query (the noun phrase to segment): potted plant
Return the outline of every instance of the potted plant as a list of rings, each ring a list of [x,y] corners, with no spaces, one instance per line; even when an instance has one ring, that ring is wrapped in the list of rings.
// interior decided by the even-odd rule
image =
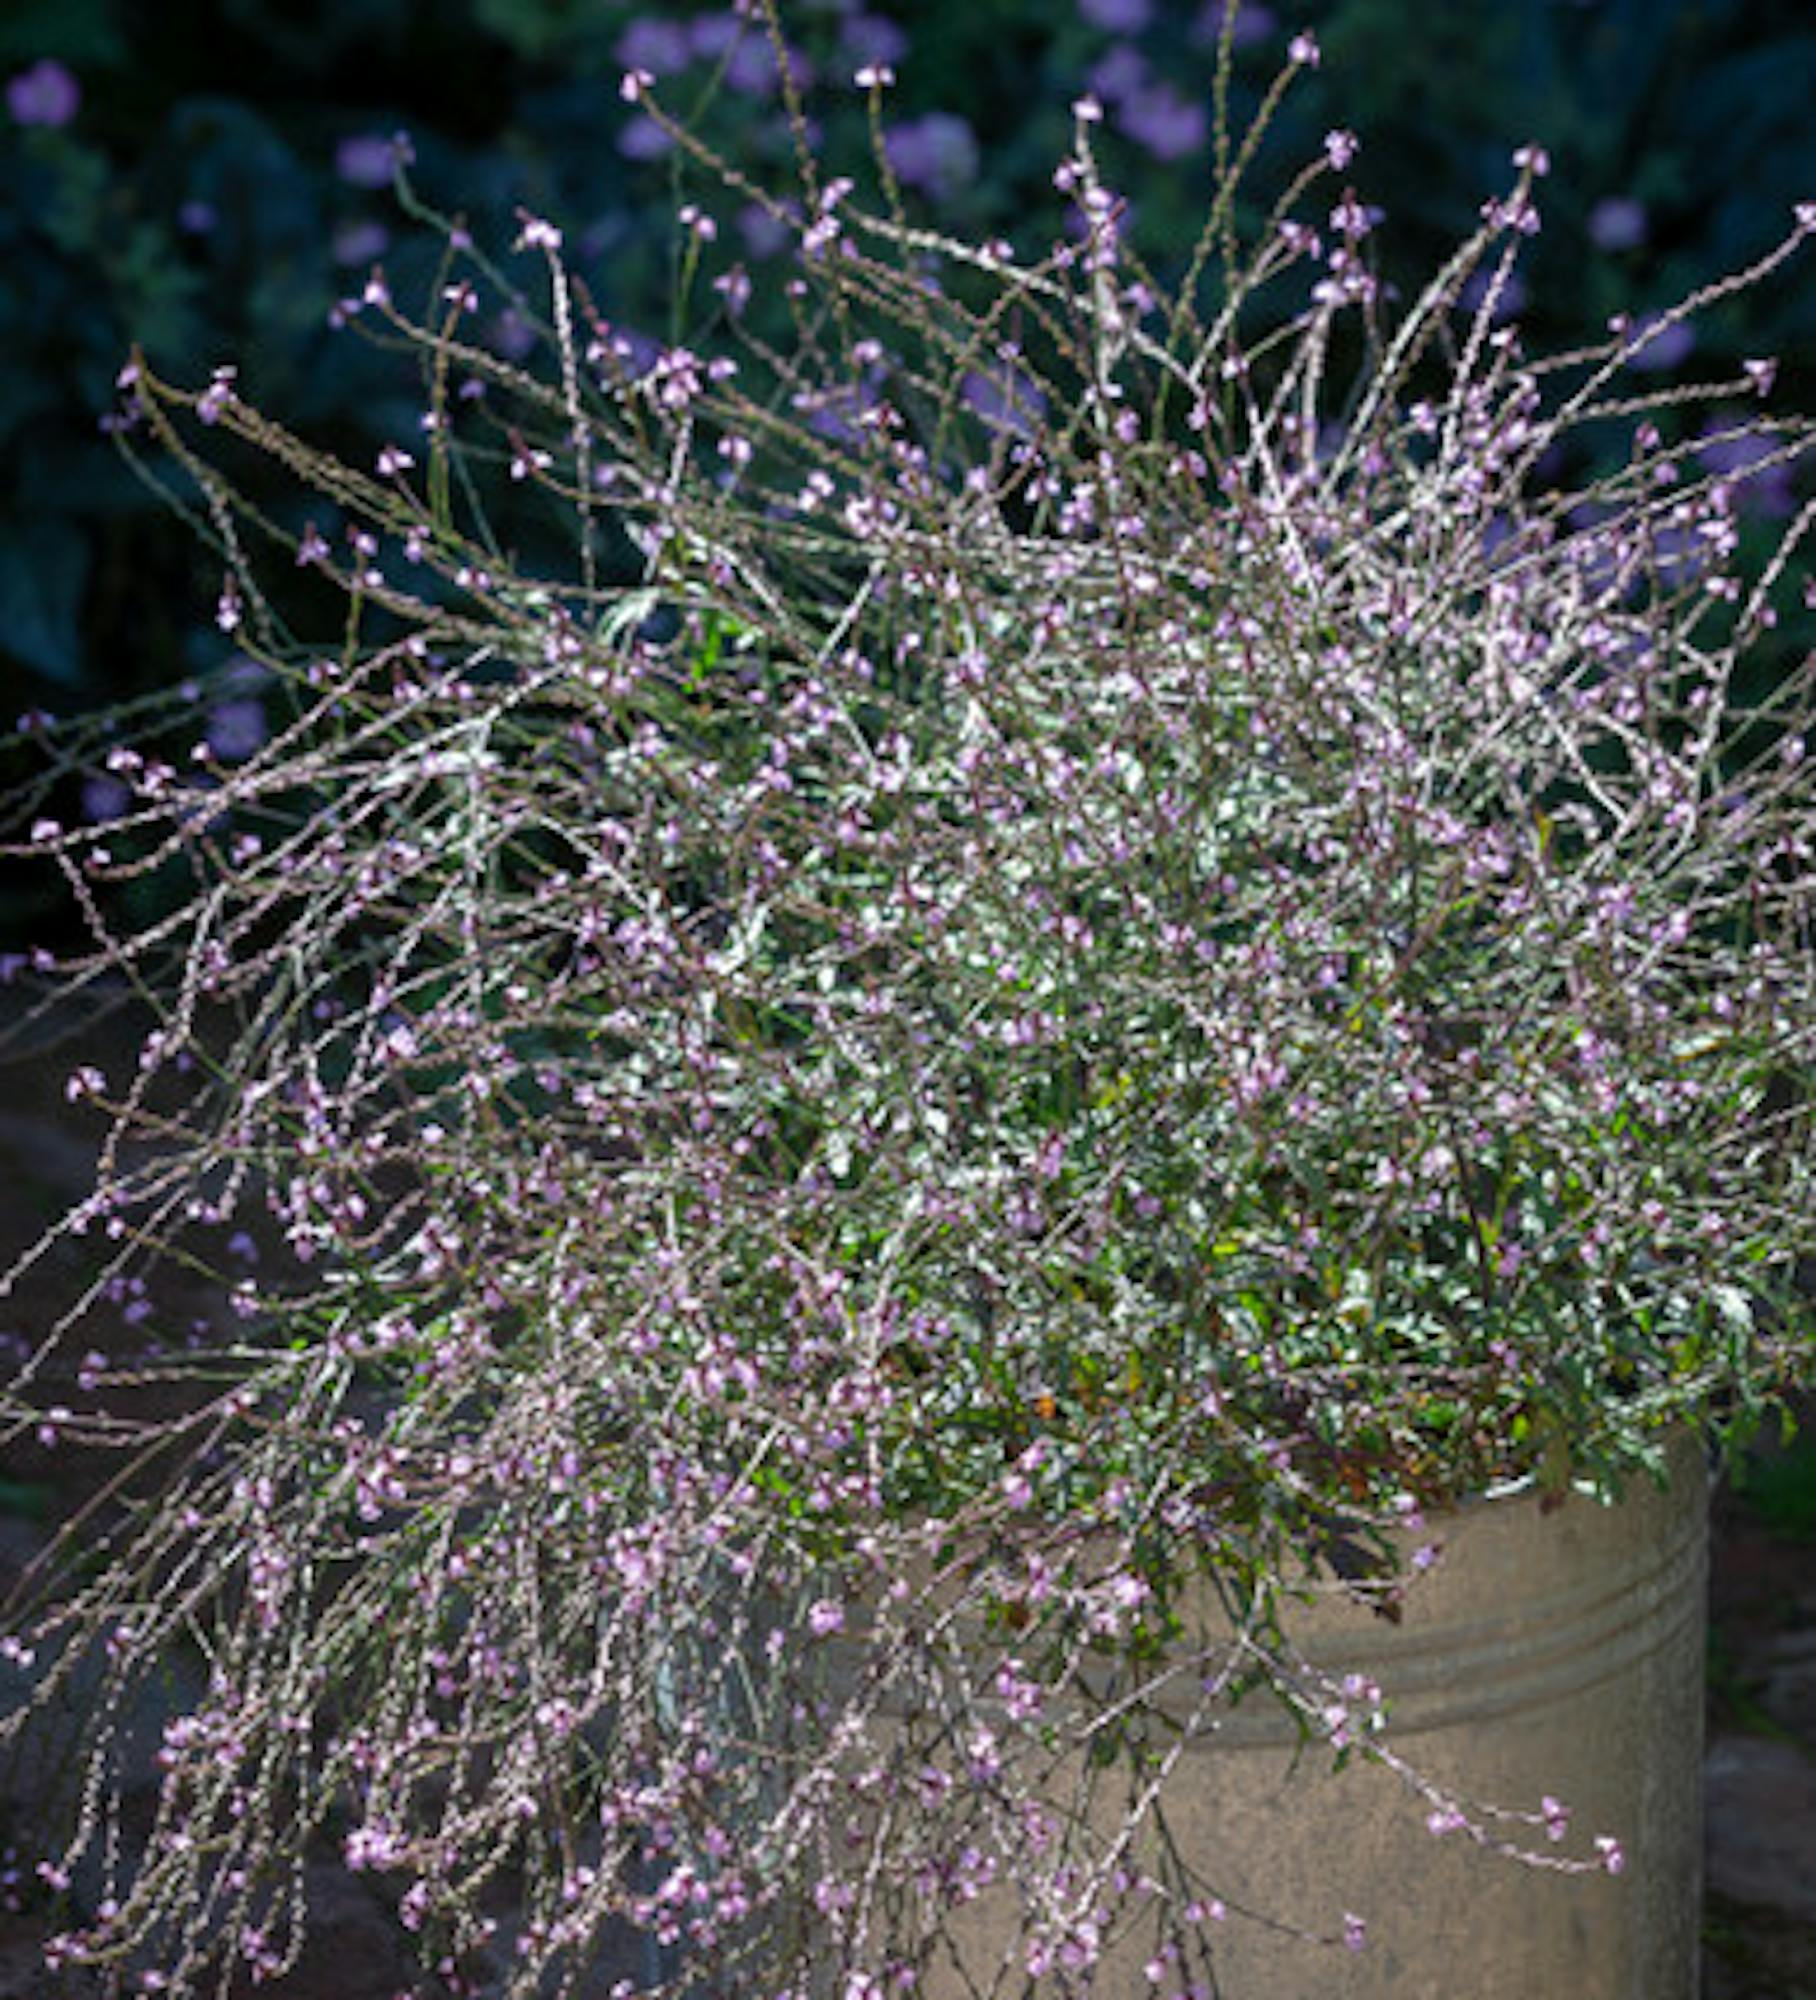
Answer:
[[[122,436],[190,499],[224,562],[218,613],[270,731],[196,724],[195,693],[58,748],[52,778],[101,763],[131,799],[104,827],[36,821],[11,854],[54,860],[93,921],[74,983],[123,982],[154,1011],[134,1072],[71,1078],[111,1119],[96,1186],[49,1241],[95,1248],[83,1295],[24,1363],[4,1405],[15,1439],[133,1446],[62,1576],[14,1614],[15,1730],[73,1688],[88,1714],[75,1831],[44,1869],[78,1904],[54,1954],[138,1992],[195,1993],[235,1964],[279,1976],[306,1936],[303,1860],[323,1846],[388,1884],[446,1990],[727,1994],[1214,1990],[1245,1927],[1329,1942],[1322,1991],[1369,1963],[1371,1909],[1303,1910],[1225,1883],[1236,1806],[1189,1818],[1213,1749],[1277,1699],[1335,1795],[1385,1773],[1428,1852],[1594,1884],[1645,1874],[1647,1829],[1570,1825],[1567,1770],[1509,1768],[1494,1799],[1398,1746],[1393,1674],[1354,1663],[1422,1615],[1504,1533],[1564,1540],[1587,1576],[1616,1491],[1678,1552],[1670,1603],[1695,1590],[1698,1436],[1743,1428],[1810,1371],[1810,662],[1761,651],[1810,509],[1757,548],[1744,482],[1699,460],[1683,412],[1715,413],[1758,473],[1802,463],[1808,424],[1746,415],[1771,367],[1685,393],[1631,372],[1649,340],[1789,260],[1813,217],[1753,269],[1592,352],[1534,361],[1498,313],[1545,163],[1529,148],[1477,233],[1411,302],[1381,298],[1341,131],[1253,226],[1237,223],[1262,128],[1315,46],[1302,36],[1255,133],[1225,143],[1206,230],[1169,290],[1141,266],[1094,160],[1090,101],[1057,178],[1072,226],[1044,250],[946,240],[905,215],[881,145],[874,207],[802,156],[796,199],[760,189],[625,79],[691,158],[799,236],[782,344],[728,266],[713,344],[654,346],[606,323],[540,217],[502,269],[447,224],[445,269],[420,312],[375,273],[345,315],[421,365],[422,423],[365,467],[338,462],[254,409],[226,368],[198,392],[125,370]],[[233,1275],[234,1334],[101,1367],[83,1313],[159,1256]],[[283,522],[235,493],[235,452],[289,465],[313,511]],[[475,311],[508,298],[545,328],[545,373],[491,351]],[[689,273],[720,256],[706,205],[682,211]],[[289,583],[330,591],[336,622],[294,630]],[[569,566],[540,565],[536,503],[567,524]],[[503,533],[474,504],[487,467],[516,507]],[[1332,1654],[1312,1598],[1360,1628]],[[1498,1673],[1518,1620],[1474,1657]]]

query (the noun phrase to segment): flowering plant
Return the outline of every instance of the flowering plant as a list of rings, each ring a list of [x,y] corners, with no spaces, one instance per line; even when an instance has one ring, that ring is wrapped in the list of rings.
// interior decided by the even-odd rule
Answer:
[[[739,334],[746,278],[719,271],[720,340],[649,350],[603,320],[547,220],[523,222],[536,300],[449,224],[443,285],[417,315],[376,274],[346,314],[423,364],[423,427],[358,469],[256,412],[226,368],[198,393],[127,368],[123,434],[191,493],[226,566],[218,623],[262,674],[274,733],[172,753],[159,728],[65,742],[53,778],[97,756],[130,797],[104,828],[31,827],[93,923],[76,982],[126,981],[156,1012],[133,1075],[72,1078],[112,1119],[96,1188],[50,1237],[106,1246],[83,1292],[6,1394],[12,1430],[133,1449],[90,1550],[5,1642],[36,1678],[11,1727],[93,1673],[80,1813],[54,1874],[86,1898],[57,1951],[148,1992],[191,1993],[223,1963],[281,1972],[305,1933],[302,1860],[320,1840],[387,1880],[444,1979],[563,1993],[623,1957],[622,1992],[803,1993],[812,1966],[875,1994],[931,1965],[955,1913],[990,1885],[1021,1900],[1021,1958],[999,1976],[1082,1986],[1111,1934],[1145,1930],[1161,1964],[1207,1962],[1217,1883],[1166,1843],[1158,1689],[1184,1671],[1206,1716],[1261,1683],[1341,1745],[1349,1709],[1292,1647],[1282,1608],[1321,1578],[1394,1610],[1393,1528],[1496,1477],[1618,1482],[1685,1419],[1728,1423],[1809,1373],[1810,661],[1757,663],[1809,506],[1742,572],[1746,485],[1677,442],[1683,417],[1766,395],[1771,366],[1687,392],[1626,374],[1656,326],[1541,362],[1496,318],[1545,166],[1531,148],[1471,239],[1402,310],[1379,297],[1344,131],[1246,228],[1237,205],[1273,107],[1317,50],[1302,36],[1254,131],[1219,138],[1212,213],[1174,285],[1144,268],[1094,160],[1089,99],[1058,177],[1072,227],[1042,252],[941,238],[905,213],[880,133],[886,70],[862,75],[879,127],[877,204],[818,176],[799,105],[800,195],[780,201],[670,118],[643,75],[624,87],[718,181],[798,234],[791,349]],[[239,1276],[233,1337],[73,1380],[85,1316],[156,1254]],[[569,523],[572,569],[535,569],[471,510],[463,466],[480,456]],[[135,1697],[177,1662],[149,1828],[123,1824]],[[1559,1828],[1556,1802],[1495,1812],[1407,1776],[1448,1826],[1510,1851]],[[239,497],[227,468],[246,449],[286,464],[320,501],[299,537]],[[268,579],[272,551],[344,603],[334,645],[297,639]],[[544,326],[548,372],[497,356],[465,331],[487,290]],[[1053,1807],[1046,1776],[1082,1742],[1088,1786],[1134,1772],[1111,1828]],[[1753,478],[1802,464],[1808,424],[1731,416]],[[1816,222],[1804,213],[1776,251],[1678,309],[1701,312],[1786,263]],[[717,255],[707,205],[682,210],[684,289]],[[1622,455],[1579,491],[1565,477],[1578,436]],[[1182,1604],[1203,1576],[1231,1613],[1209,1631]],[[167,892],[135,928],[124,891]]]

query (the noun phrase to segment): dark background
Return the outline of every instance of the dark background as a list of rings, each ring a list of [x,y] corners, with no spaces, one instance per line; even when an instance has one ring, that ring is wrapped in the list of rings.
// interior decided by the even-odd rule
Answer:
[[[231,650],[212,624],[216,562],[128,471],[98,426],[130,342],[139,340],[163,375],[199,386],[216,363],[236,361],[249,400],[368,464],[377,441],[415,429],[410,379],[354,336],[329,334],[327,309],[381,258],[399,295],[426,284],[435,246],[399,216],[385,142],[407,132],[423,192],[502,253],[524,206],[561,221],[576,264],[608,312],[633,328],[670,334],[677,203],[708,192],[663,156],[616,86],[627,60],[662,72],[665,102],[703,112],[722,149],[787,174],[787,146],[768,49],[724,7],[568,0],[3,0],[0,20],[0,733],[20,714],[80,712],[220,666]],[[1334,125],[1361,135],[1354,183],[1388,218],[1379,239],[1388,273],[1415,283],[1472,224],[1482,199],[1509,186],[1512,147],[1540,140],[1555,162],[1519,309],[1538,352],[1598,336],[1616,307],[1656,309],[1777,240],[1796,199],[1816,194],[1807,129],[1816,90],[1816,37],[1798,6],[1762,0],[1314,0],[1272,8],[1251,3],[1239,15],[1235,109],[1240,123],[1302,26],[1318,31],[1324,63],[1290,95],[1258,180],[1275,189]],[[787,0],[824,158],[863,171],[866,113],[852,70],[881,55],[899,72],[887,106],[902,171],[943,227],[1009,234],[1053,214],[1050,174],[1071,129],[1067,105],[1089,78],[1109,104],[1103,157],[1137,208],[1137,240],[1161,267],[1194,235],[1212,171],[1205,129],[1218,0]],[[1808,280],[1785,280],[1696,323],[1694,350],[1661,357],[1689,377],[1731,373],[1745,354],[1782,357],[1781,399],[1808,408],[1816,303]],[[760,250],[720,203],[720,263]],[[506,316],[484,330],[507,349],[521,336]]]

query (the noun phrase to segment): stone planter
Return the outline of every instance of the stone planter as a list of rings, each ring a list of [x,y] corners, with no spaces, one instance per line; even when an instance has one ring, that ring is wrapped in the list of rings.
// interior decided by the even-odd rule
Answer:
[[[1483,1500],[1430,1525],[1446,1549],[1441,1564],[1411,1590],[1398,1626],[1344,1599],[1309,1607],[1294,1629],[1317,1664],[1377,1679],[1391,1700],[1390,1744],[1409,1765],[1461,1797],[1532,1811],[1547,1792],[1571,1806],[1574,1853],[1595,1833],[1616,1837],[1627,1856],[1621,1873],[1560,1874],[1497,1857],[1457,1834],[1433,1836],[1422,1804],[1393,1773],[1361,1761],[1336,1774],[1322,1745],[1299,1754],[1291,1721],[1271,1698],[1251,1697],[1192,1743],[1168,1793],[1168,1818],[1181,1850],[1231,1903],[1327,1938],[1342,1936],[1346,1911],[1366,1916],[1367,1946],[1352,1952],[1233,1914],[1217,1928],[1213,1959],[1219,2000],[1551,2000],[1694,2000],[1698,1977],[1701,1771],[1708,1477],[1699,1449],[1687,1439],[1675,1450],[1668,1491],[1640,1481],[1615,1508],[1575,1495],[1547,1513],[1530,1490]],[[923,1973],[917,2000],[957,2000],[974,1992],[1021,1993],[1022,1946],[1014,1904],[985,1893],[953,1925],[962,1974],[943,1960]],[[1143,1970],[1152,1936],[1111,1947],[1088,1990],[1119,1999],[1156,1991]]]

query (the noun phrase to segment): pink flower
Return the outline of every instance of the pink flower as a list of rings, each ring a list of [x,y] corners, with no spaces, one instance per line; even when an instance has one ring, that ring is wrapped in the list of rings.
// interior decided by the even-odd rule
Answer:
[[[1757,394],[1763,398],[1770,394],[1775,382],[1778,364],[1775,358],[1756,358],[1743,361],[1743,371]]]

